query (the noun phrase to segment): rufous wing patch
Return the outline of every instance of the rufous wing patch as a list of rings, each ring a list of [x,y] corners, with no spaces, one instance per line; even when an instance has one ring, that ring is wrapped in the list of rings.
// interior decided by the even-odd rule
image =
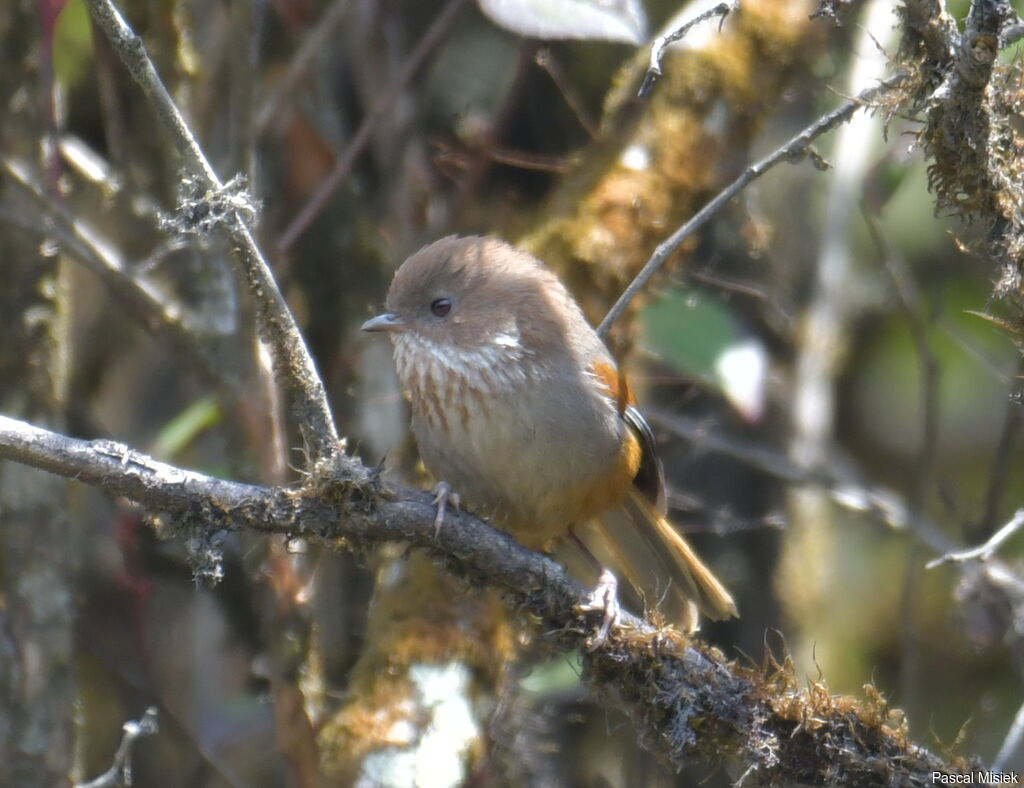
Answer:
[[[635,403],[635,399],[626,377],[622,371],[613,364],[605,361],[591,364],[591,372],[598,380],[605,394],[615,403],[620,414],[624,412],[627,406]]]

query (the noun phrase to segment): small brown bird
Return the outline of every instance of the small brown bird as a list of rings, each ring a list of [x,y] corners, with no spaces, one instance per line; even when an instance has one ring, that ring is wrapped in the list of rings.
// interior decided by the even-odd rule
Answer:
[[[423,461],[433,475],[444,482],[476,513],[515,536],[525,547],[546,550],[577,526],[598,522],[599,534],[613,513],[624,513],[647,553],[669,576],[654,579],[639,576],[636,552],[621,549],[621,530],[604,545],[637,592],[670,593],[683,598],[675,617],[687,632],[697,627],[694,605],[713,620],[734,617],[738,612],[728,592],[665,519],[664,479],[651,429],[639,411],[623,374],[571,295],[553,273],[531,255],[494,238],[448,236],[413,254],[396,272],[386,299],[387,312],[364,323],[363,331],[390,333],[398,375],[411,405],[412,426]]]

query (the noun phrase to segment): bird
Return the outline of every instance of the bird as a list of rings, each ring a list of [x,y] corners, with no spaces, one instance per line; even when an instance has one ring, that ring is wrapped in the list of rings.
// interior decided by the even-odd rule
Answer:
[[[698,610],[713,621],[739,615],[728,591],[666,518],[665,480],[653,432],[638,408],[625,374],[559,278],[533,255],[492,236],[451,236],[423,246],[397,269],[386,296],[385,311],[363,323],[362,331],[389,334],[397,375],[410,406],[412,428],[424,467],[438,480],[439,519],[449,491],[458,494],[459,503],[511,535],[527,548],[549,552],[557,542],[574,542],[589,553],[576,531],[587,525],[631,585],[648,603],[645,593],[677,599],[674,624],[689,634],[698,627]],[[635,559],[638,544],[663,576],[650,577],[648,561]],[[603,570],[602,583],[614,585],[614,576]],[[602,639],[614,613],[607,610]]]

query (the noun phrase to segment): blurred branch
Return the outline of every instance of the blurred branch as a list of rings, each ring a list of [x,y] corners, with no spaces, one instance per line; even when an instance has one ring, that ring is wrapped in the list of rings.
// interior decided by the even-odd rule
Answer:
[[[915,457],[913,486],[908,495],[910,508],[924,512],[935,483],[940,416],[940,364],[931,346],[930,332],[940,308],[928,309],[903,257],[897,253],[879,227],[873,216],[862,210],[869,232],[879,249],[883,266],[888,275],[911,333],[920,375],[920,437]],[[920,572],[920,545],[915,541],[908,545],[905,552],[901,595],[900,599],[901,619],[900,699],[903,706],[913,712],[919,695],[921,669],[920,636],[918,629],[918,612],[921,593]]]
[[[646,408],[645,413],[655,425],[691,442],[700,450],[722,454],[788,483],[822,487],[837,505],[852,511],[869,513],[894,530],[909,530],[929,550],[940,553],[955,549],[954,544],[933,520],[915,509],[895,490],[871,483],[841,458],[825,458],[812,468],[799,465],[780,451],[751,444],[714,430],[709,424],[654,408]]]
[[[261,339],[272,347],[276,373],[285,381],[293,396],[292,411],[301,430],[311,462],[332,457],[338,452],[338,437],[322,383],[308,350],[273,276],[242,215],[245,209],[255,210],[246,196],[231,193],[213,170],[162,82],[140,39],[128,25],[110,0],[87,0],[93,16],[156,112],[160,127],[169,135],[188,170],[197,181],[199,196],[189,208],[207,216],[220,214],[217,228],[225,233],[237,250],[244,280],[256,303],[257,326]]]
[[[1019,397],[1012,395],[1007,398],[1003,423],[1000,433],[999,443],[993,456],[982,512],[977,522],[967,528],[966,541],[972,541],[989,533],[996,525],[1003,496],[1011,479],[1011,468],[1015,455],[1014,448],[1021,425],[1021,403]],[[1024,373],[1024,357],[1020,357],[1017,364],[1016,377]]]
[[[991,767],[994,772],[1002,772],[1009,760],[1019,748],[1024,735],[1024,704],[1019,708]]]
[[[602,613],[587,617],[582,611],[590,593],[551,558],[522,548],[513,538],[464,512],[449,512],[440,534],[435,534],[435,510],[430,493],[384,484],[374,471],[340,454],[332,473],[310,478],[302,489],[267,488],[223,480],[158,462],[122,444],[109,441],[81,441],[0,416],[0,457],[28,464],[130,498],[151,511],[210,534],[226,529],[246,529],[328,540],[358,551],[390,541],[420,547],[469,584],[485,583],[504,592],[513,606],[537,616],[551,646],[564,650],[583,647]],[[872,784],[882,770],[887,784],[926,785],[935,771],[953,773],[957,768],[907,741],[900,719],[877,700],[864,704],[829,694],[820,684],[801,692],[791,671],[779,670],[770,676],[726,662],[719,653],[625,613],[602,646],[583,655],[584,677],[607,703],[623,706],[632,717],[643,745],[677,767],[692,759],[739,761],[749,786],[829,781],[844,784]]]
[[[260,190],[255,180],[258,170],[255,157],[256,129],[254,125],[255,109],[255,82],[258,69],[260,29],[266,9],[265,4],[248,0],[236,0],[229,4],[229,42],[230,78],[227,116],[229,131],[230,166],[236,171],[245,175],[249,189],[258,194]]]
[[[67,253],[100,280],[112,296],[140,326],[150,333],[163,337],[185,358],[197,365],[203,373],[229,396],[240,399],[241,382],[219,358],[208,342],[198,337],[183,318],[184,308],[135,273],[136,267],[125,261],[119,251],[89,223],[71,214],[69,210],[48,193],[26,163],[4,157],[0,162],[0,171],[8,176],[10,182],[28,197],[40,211],[38,215],[22,217],[18,211],[0,205],[0,220],[15,224],[26,232],[56,240]]]
[[[965,354],[994,379],[1008,387],[1016,378],[1016,373],[1008,372],[1000,361],[974,337],[966,333],[963,328],[944,316],[940,314],[935,321],[936,328]],[[984,319],[990,319],[987,314],[968,311],[968,314],[974,314],[980,316]]]
[[[939,376],[941,369],[929,339],[929,333],[936,320],[925,315],[925,303],[905,261],[895,251],[882,233],[873,217],[865,213],[864,217],[869,231],[880,251],[884,267],[892,283],[902,311],[909,325],[921,374],[921,438],[915,462],[915,482],[911,497],[911,507],[922,509],[926,506],[928,492],[934,483],[939,425]]]
[[[964,552],[926,514],[916,510],[895,490],[866,482],[854,469],[844,467],[843,461],[826,459],[816,468],[803,468],[779,451],[746,443],[736,438],[713,431],[711,425],[654,408],[644,410],[653,424],[693,443],[697,448],[730,457],[786,482],[799,485],[814,485],[823,487],[837,505],[853,511],[869,513],[894,530],[907,530],[926,548],[943,557],[931,563],[936,564],[958,561],[946,555],[954,556]],[[1012,592],[1011,597],[1019,596],[1024,602],[1024,580],[1002,565],[992,572],[987,569],[998,565],[986,564],[985,576],[993,587]],[[994,543],[997,548],[1011,534],[1007,533]],[[992,539],[1007,530],[1009,524],[1001,529]]]
[[[973,560],[987,561],[1000,547],[1024,525],[1024,508],[1017,510],[1011,520],[998,530],[982,545],[967,550],[948,552],[928,562],[926,568],[930,569],[946,563],[961,563]]]
[[[928,185],[935,198],[936,212],[954,215],[968,225],[980,222],[987,230],[983,238],[961,245],[964,249],[995,261],[1003,270],[994,294],[1005,299],[1012,310],[1010,320],[996,321],[1012,337],[1017,337],[1024,317],[1024,302],[1021,298],[1024,222],[1020,149],[1022,139],[1017,123],[1021,78],[1020,64],[1014,60],[999,62],[999,49],[1020,19],[1007,0],[972,0],[961,32],[941,1],[931,0],[906,0],[897,8],[903,24],[899,56],[909,76],[901,90],[894,93],[890,116],[898,111],[924,123],[916,138],[928,158]],[[979,589],[980,579],[986,592],[976,598],[1000,603],[994,608],[1005,629],[1005,637],[1020,658],[1019,622],[1024,611],[1024,579],[1006,567],[991,560],[961,563],[961,590],[957,596],[963,600]],[[1008,450],[1010,435],[997,450],[995,473],[989,482],[984,519],[992,519],[1003,483],[997,476],[1006,461],[999,456]],[[967,557],[989,554],[988,542]],[[940,552],[951,556],[965,551],[952,548]],[[989,541],[1013,530],[1009,524]]]
[[[314,59],[324,52],[350,5],[350,0],[334,0],[316,23],[290,61],[286,72],[259,105],[255,117],[254,136],[259,137],[275,117],[284,103],[293,96],[299,82],[304,78]]]
[[[636,296],[686,240],[709,221],[731,200],[750,184],[782,161],[795,161],[810,155],[818,167],[822,165],[820,158],[812,152],[811,144],[816,138],[849,120],[856,111],[900,84],[907,77],[901,72],[864,91],[808,126],[775,151],[746,168],[740,176],[718,194],[690,219],[657,247],[647,262],[614,304],[596,330],[604,340],[613,325],[622,315]]]
[[[394,81],[367,114],[344,152],[299,213],[282,233],[277,246],[279,252],[286,252],[309,226],[324,207],[328,200],[350,171],[356,160],[369,142],[379,123],[434,47],[451,24],[465,0],[448,0],[447,4],[434,18],[430,26],[419,40]]]
[[[599,138],[599,124],[589,113],[580,95],[568,79],[549,48],[545,47],[538,50],[534,56],[534,63],[547,73],[580,125],[592,140]]]
[[[114,757],[112,766],[103,774],[89,781],[75,784],[74,788],[117,788],[133,785],[132,768],[132,751],[136,741],[143,737],[153,735],[159,732],[158,713],[156,707],[149,707],[140,719],[126,722],[123,727],[123,737]]]
[[[1024,509],[1020,511],[984,545],[968,550],[958,546],[944,532],[937,523],[895,491],[866,481],[856,468],[832,452],[813,468],[802,467],[774,449],[753,445],[714,429],[713,425],[662,411],[648,408],[646,412],[653,424],[693,443],[695,450],[715,452],[734,459],[791,484],[819,486],[837,505],[852,511],[868,513],[894,530],[908,532],[922,548],[938,553],[940,557],[926,564],[929,569],[944,563],[961,563],[963,575],[968,587],[982,586],[986,591],[985,598],[998,600],[1008,609],[1007,622],[1009,641],[1014,642],[1012,622],[1019,621],[1024,614],[1024,578],[1003,563],[990,560],[995,551],[1024,524]]]

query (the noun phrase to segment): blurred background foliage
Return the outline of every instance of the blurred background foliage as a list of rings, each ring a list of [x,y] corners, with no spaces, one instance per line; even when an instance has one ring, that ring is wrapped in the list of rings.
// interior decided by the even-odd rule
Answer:
[[[794,657],[798,675],[856,695],[869,682],[907,712],[913,740],[992,761],[1023,697],[1020,621],[960,564],[925,570],[932,553],[907,525],[860,503],[850,488],[872,488],[918,513],[959,545],[982,543],[1021,506],[1019,351],[1001,327],[977,313],[1001,313],[991,294],[999,271],[959,248],[989,229],[936,214],[912,122],[898,117],[857,142],[866,147],[841,243],[847,256],[829,378],[833,412],[820,461],[806,468],[792,458],[796,377],[808,340],[805,317],[820,294],[816,280],[835,177],[806,163],[776,169],[741,195],[662,275],[614,336],[660,434],[675,519],[734,591],[742,618],[704,627],[704,636],[738,660],[760,665],[766,651]],[[554,226],[595,194],[613,159],[640,173],[664,163],[626,145],[648,106],[615,98],[647,50],[623,41],[538,41],[500,27],[475,5],[407,0],[123,1],[122,5],[222,178],[243,172],[260,207],[258,233],[327,383],[341,432],[368,463],[410,455],[406,418],[386,347],[358,335],[358,325],[381,304],[392,270],[419,245],[447,233],[494,233],[539,250],[580,293],[591,317],[598,320],[636,269],[586,258],[580,238]],[[0,14],[0,70],[5,120],[0,157],[30,165],[42,199],[0,174],[0,225],[8,321],[43,324],[69,365],[66,395],[58,408],[75,436],[115,438],[185,467],[267,484],[296,478],[272,452],[274,400],[255,356],[249,307],[230,274],[230,250],[208,236],[172,236],[163,219],[174,211],[178,166],[148,110],[79,0],[13,1]],[[304,785],[314,757],[282,737],[327,718],[340,704],[364,637],[372,580],[365,557],[232,535],[220,585],[194,583],[185,544],[161,540],[139,513],[94,491],[71,487],[63,499],[79,562],[72,581],[74,706],[66,707],[79,744],[67,757],[79,777],[106,769],[124,721],[154,702],[162,710],[162,734],[139,745],[135,776],[139,785]],[[853,3],[841,26],[801,3],[750,2],[741,16],[751,25],[788,14],[773,95],[745,97],[727,80],[741,70],[736,50],[717,51],[714,24],[684,54],[685,89],[671,73],[655,87],[677,108],[706,101],[699,125],[674,115],[649,133],[662,142],[677,134],[676,162],[707,160],[709,171],[666,200],[631,254],[644,261],[657,243],[755,156],[768,152],[840,100],[854,56],[869,45],[860,25],[870,3]],[[526,710],[493,730],[495,751],[519,753],[542,785],[730,784],[722,770],[698,768],[672,776],[637,748],[629,725],[586,699],[571,658],[536,656],[512,693]],[[115,256],[211,349],[201,365],[116,298],[67,243],[69,216],[86,225],[94,246]],[[0,345],[0,411],[32,414],[28,369],[38,360],[18,327]],[[368,135],[338,185],[289,244],[296,217],[338,161],[349,155],[364,123]],[[476,767],[484,785],[515,781],[515,771],[496,756]],[[646,0],[647,30],[656,31],[681,9],[677,3]],[[9,278],[42,259],[56,264],[53,274],[26,285]],[[793,499],[795,489],[824,496],[811,521]],[[655,207],[664,195],[627,192],[609,199]],[[833,164],[848,156],[832,135],[818,149]],[[1004,547],[1001,556],[1018,572],[1023,536]],[[722,81],[711,101],[699,88],[713,71]],[[432,36],[418,67],[408,66],[424,36]],[[612,225],[593,214],[589,240]],[[1005,766],[1024,770],[1020,751]],[[959,20],[967,1],[948,4]],[[892,34],[877,46],[895,52]]]

